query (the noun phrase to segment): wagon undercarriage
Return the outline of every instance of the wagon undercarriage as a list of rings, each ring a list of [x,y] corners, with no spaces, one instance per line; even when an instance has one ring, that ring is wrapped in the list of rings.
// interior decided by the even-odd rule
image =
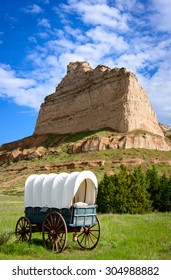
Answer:
[[[67,225],[64,218],[60,213],[56,212],[50,212],[45,218],[43,224],[32,224],[28,218],[24,216],[19,219],[16,225],[15,233],[18,240],[21,241],[26,241],[30,242],[32,239],[32,234],[36,232],[42,232],[42,239],[44,244],[46,248],[58,253],[61,253],[65,248],[67,244],[67,237],[68,233],[73,233],[73,241],[76,241],[82,249],[91,250],[95,248],[99,240],[100,236],[100,225],[97,216],[94,216],[96,221],[95,224],[89,225],[79,226]]]

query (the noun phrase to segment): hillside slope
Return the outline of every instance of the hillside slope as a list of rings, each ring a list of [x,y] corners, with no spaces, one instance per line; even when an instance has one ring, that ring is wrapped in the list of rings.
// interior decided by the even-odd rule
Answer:
[[[136,148],[135,146],[125,149],[123,145],[117,146],[117,142],[119,138],[121,143],[132,143],[135,145],[137,140],[142,141],[141,139],[149,139],[150,146],[154,142],[162,145],[162,138],[142,131],[138,131],[128,134],[119,134],[107,129],[94,132],[81,133],[70,135],[72,134],[59,135],[51,134],[35,136],[35,135],[10,143],[2,145],[0,149],[0,183],[0,193],[10,194],[13,193],[23,193],[23,185],[28,175],[35,173],[37,174],[54,172],[57,173],[88,169],[94,171],[99,181],[103,177],[104,173],[113,174],[121,164],[127,165],[128,169],[140,164],[144,170],[154,164],[161,174],[164,172],[171,176],[171,150],[166,151],[162,151],[158,149]],[[170,139],[166,138],[167,145],[170,145]]]

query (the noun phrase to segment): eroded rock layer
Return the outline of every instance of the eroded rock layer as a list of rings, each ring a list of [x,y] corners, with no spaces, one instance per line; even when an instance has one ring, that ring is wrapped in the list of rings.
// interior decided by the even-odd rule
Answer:
[[[110,128],[120,132],[127,132],[139,129],[163,136],[163,133],[158,124],[155,112],[152,107],[145,91],[139,84],[135,75],[124,68],[116,68],[112,69],[103,65],[99,65],[93,70],[87,62],[75,62],[68,65],[66,75],[57,87],[55,92],[45,98],[44,102],[41,106],[34,134],[55,133],[63,134],[68,133],[74,133],[84,131],[90,131],[97,130],[101,128]]]

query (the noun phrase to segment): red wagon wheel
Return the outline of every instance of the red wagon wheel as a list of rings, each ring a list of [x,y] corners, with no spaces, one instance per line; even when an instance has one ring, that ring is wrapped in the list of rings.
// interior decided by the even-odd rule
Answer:
[[[45,245],[48,249],[52,249],[52,251],[59,253],[63,251],[65,248],[67,241],[67,228],[66,223],[64,219],[60,213],[56,212],[51,212],[53,213],[50,213],[46,216],[42,226],[42,233],[43,241]]]
[[[15,232],[16,238],[20,241],[31,241],[32,233],[32,227],[30,222],[29,219],[23,216],[24,217],[21,217],[18,221],[16,225]]]
[[[78,235],[77,240],[78,244],[84,249],[92,250],[93,249],[96,247],[100,238],[100,224],[98,219],[96,215],[96,219],[97,223],[93,225],[87,226],[85,226],[82,228],[82,232]]]

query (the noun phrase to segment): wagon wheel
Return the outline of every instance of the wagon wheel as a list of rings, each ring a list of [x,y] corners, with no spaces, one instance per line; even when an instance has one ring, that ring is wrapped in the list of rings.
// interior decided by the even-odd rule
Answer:
[[[51,212],[53,213],[50,213],[46,216],[42,226],[42,233],[43,241],[45,245],[48,249],[52,249],[52,251],[59,253],[63,251],[65,248],[67,241],[67,228],[66,223],[64,219],[60,213],[56,212]]]
[[[16,225],[15,232],[16,238],[20,241],[31,241],[32,233],[32,227],[30,222],[29,219],[23,216],[24,217],[21,217],[18,221]]]
[[[95,225],[85,226],[82,228],[82,232],[78,235],[77,240],[78,244],[84,249],[86,249],[91,250],[95,248],[100,238],[100,224],[98,219],[96,215],[96,219],[97,223]]]

